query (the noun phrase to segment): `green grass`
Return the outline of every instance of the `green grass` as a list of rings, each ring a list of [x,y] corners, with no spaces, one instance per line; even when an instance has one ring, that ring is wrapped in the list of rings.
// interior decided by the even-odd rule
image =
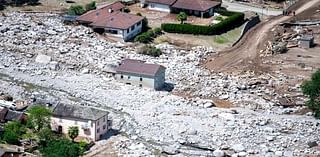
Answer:
[[[223,44],[233,42],[238,38],[241,32],[242,27],[240,27],[235,29],[234,29],[226,33],[219,35],[214,36],[213,38],[213,42],[219,44]]]

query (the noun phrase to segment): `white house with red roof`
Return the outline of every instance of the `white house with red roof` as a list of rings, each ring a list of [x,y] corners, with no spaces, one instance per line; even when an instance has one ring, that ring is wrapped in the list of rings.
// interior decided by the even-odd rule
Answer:
[[[138,60],[126,59],[121,62],[120,66],[116,68],[116,74],[115,76],[117,80],[126,84],[135,85],[141,87],[147,87],[152,88],[156,90],[161,90],[165,83],[165,72],[166,68],[163,65],[145,63],[145,62]]]
[[[214,15],[214,11],[215,9],[220,7],[221,3],[216,1],[210,0],[147,0],[144,2],[146,6],[147,5],[149,10],[153,10],[165,12],[173,12],[177,13],[181,12],[185,12],[190,15],[193,15],[203,17],[209,17]]]
[[[104,5],[99,7],[95,10],[92,10],[78,17],[77,20],[80,23],[91,27],[96,31],[100,33],[105,33],[111,36],[118,37],[124,40],[125,41],[132,39],[134,37],[142,31],[142,23],[143,17],[123,12],[123,11],[125,7],[122,3],[117,1],[113,3]]]

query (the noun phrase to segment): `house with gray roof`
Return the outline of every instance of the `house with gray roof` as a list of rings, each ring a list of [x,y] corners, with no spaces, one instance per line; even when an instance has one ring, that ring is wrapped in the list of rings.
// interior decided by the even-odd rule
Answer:
[[[74,105],[58,104],[53,110],[51,120],[51,127],[53,131],[60,133],[67,134],[69,127],[77,126],[79,129],[79,137],[89,139],[87,140],[96,141],[102,138],[102,137],[111,127],[111,122],[108,118],[108,113],[107,111],[95,108],[82,106],[78,105]]]
[[[165,72],[166,68],[163,65],[145,63],[144,61],[128,59],[126,59],[121,62],[121,64],[116,68],[116,72],[115,76],[117,80],[126,84],[135,85],[141,87],[147,87],[152,88],[156,90],[158,90],[162,89],[165,83]]]

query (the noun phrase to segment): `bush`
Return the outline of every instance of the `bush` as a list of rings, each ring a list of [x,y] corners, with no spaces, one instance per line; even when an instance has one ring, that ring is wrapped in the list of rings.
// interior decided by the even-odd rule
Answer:
[[[74,143],[72,143],[69,139],[63,138],[65,139],[60,139],[54,140],[49,142],[47,147],[44,147],[40,149],[40,151],[43,157],[77,157],[80,155],[81,151],[78,145]]]
[[[139,12],[135,14],[138,16],[142,16],[143,15]]]
[[[215,16],[215,20],[222,21],[225,19],[221,16],[217,16],[216,18]]]
[[[155,57],[159,57],[162,53],[163,52],[159,49],[153,46],[149,45],[145,45],[139,49],[138,52],[138,53],[151,56]]]
[[[4,132],[1,139],[10,144],[18,144],[20,143],[19,140],[22,136],[22,135],[26,133],[26,127],[19,122],[15,121],[11,121],[13,122],[8,122],[4,127]]]
[[[137,42],[143,43],[147,43],[151,41],[151,37],[146,34],[147,33],[143,33],[135,37],[134,41]]]
[[[153,29],[149,29],[148,31],[141,34],[135,37],[134,41],[137,42],[143,43],[147,43],[151,42],[154,38],[161,34],[161,28],[154,28],[156,29],[151,30]]]
[[[173,24],[165,23],[161,25],[162,30],[163,30],[170,33],[180,33],[185,34],[204,35],[212,35],[221,34],[226,32],[241,25],[244,21],[244,13],[230,12],[226,11],[229,12],[224,14],[231,14],[231,16],[230,16],[219,23],[211,26],[192,25],[190,24]]]
[[[153,30],[154,32],[154,34],[159,35],[163,34],[162,33],[162,32],[161,28],[158,27]]]
[[[301,87],[304,95],[308,96],[308,100],[309,99],[306,104],[308,105],[308,108],[315,112],[315,117],[319,119],[320,119],[320,70],[318,70],[312,75],[311,80],[309,80],[304,82]]]
[[[85,5],[86,12],[87,11],[88,11],[96,9],[96,2],[94,1],[91,2]]]
[[[74,5],[70,7],[68,11],[68,14],[71,15],[83,15],[81,14],[85,13],[85,11],[83,7],[84,6],[78,5]]]

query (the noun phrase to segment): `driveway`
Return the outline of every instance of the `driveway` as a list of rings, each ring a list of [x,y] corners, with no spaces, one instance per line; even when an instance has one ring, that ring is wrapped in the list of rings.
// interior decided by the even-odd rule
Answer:
[[[222,6],[228,6],[226,7],[228,10],[240,12],[250,11],[265,15],[274,16],[280,15],[282,14],[282,10],[277,10],[265,8],[261,8],[247,5],[236,2],[230,2],[226,0],[223,0]]]

